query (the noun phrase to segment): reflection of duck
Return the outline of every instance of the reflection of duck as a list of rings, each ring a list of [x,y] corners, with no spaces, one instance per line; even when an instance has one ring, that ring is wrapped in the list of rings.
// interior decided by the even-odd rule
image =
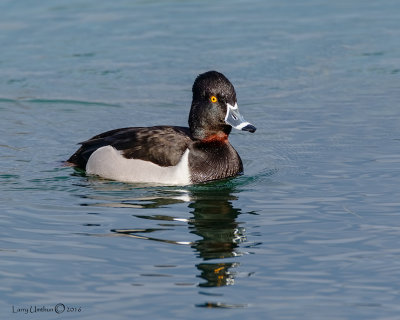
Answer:
[[[193,209],[192,213],[195,217],[189,221],[189,227],[192,233],[202,237],[191,245],[203,260],[220,259],[232,257],[240,255],[238,248],[238,244],[245,238],[244,233],[244,228],[239,227],[236,218],[240,213],[240,209],[233,206],[232,201],[238,199],[232,193],[232,188],[230,183],[223,185],[218,183],[215,187],[205,188],[200,188],[194,193],[197,200],[191,203],[189,207]],[[229,285],[234,283],[234,272],[229,270],[239,265],[236,263],[228,262],[226,263],[218,261],[218,263],[213,263],[203,262],[195,266],[201,271],[200,277],[207,281],[199,285],[203,287],[209,287]]]
[[[191,232],[203,238],[195,242],[192,247],[196,249],[201,257],[205,260],[226,258],[238,255],[238,252],[235,251],[238,245],[238,240],[242,229],[237,226],[236,218],[240,213],[240,209],[234,208],[231,201],[236,199],[227,188],[219,189],[210,188],[202,191],[196,192],[196,200],[188,206],[193,209],[192,213],[194,217],[189,223]]]
[[[201,287],[217,287],[229,285],[234,285],[234,279],[235,273],[229,270],[239,265],[238,263],[201,263],[196,266],[201,272],[200,277],[207,281],[198,285]]]
[[[189,207],[193,216],[189,219],[182,218],[165,215],[156,215],[134,214],[135,217],[148,220],[163,221],[155,228],[145,228],[115,229],[111,231],[117,234],[134,238],[163,242],[172,244],[189,245],[198,252],[198,256],[203,261],[195,266],[201,271],[199,277],[207,281],[200,284],[201,287],[209,287],[229,285],[234,283],[235,272],[230,269],[237,267],[240,263],[232,262],[221,262],[221,259],[233,257],[241,255],[238,246],[245,238],[244,228],[239,226],[236,220],[241,210],[234,207],[233,202],[238,198],[233,195],[234,181],[224,181],[191,187],[188,191],[187,199],[190,199]],[[195,241],[180,241],[159,238],[155,235],[161,231],[176,230],[176,223],[184,223],[188,224],[190,232],[201,238]],[[131,206],[135,208],[152,208],[174,202],[167,194],[172,194],[170,190],[163,199],[159,193],[157,197],[146,197],[141,199],[147,203],[139,204],[138,198],[134,205],[131,200]],[[213,259],[219,262],[205,262]],[[182,202],[177,198],[175,202]]]

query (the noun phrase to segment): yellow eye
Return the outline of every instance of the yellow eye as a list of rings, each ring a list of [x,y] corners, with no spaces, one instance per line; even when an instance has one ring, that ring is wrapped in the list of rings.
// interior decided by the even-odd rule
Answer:
[[[215,96],[211,96],[210,99],[210,100],[212,103],[216,103],[218,100]]]

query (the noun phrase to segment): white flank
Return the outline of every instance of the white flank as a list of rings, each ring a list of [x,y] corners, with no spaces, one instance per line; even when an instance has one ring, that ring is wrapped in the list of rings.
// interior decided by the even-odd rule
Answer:
[[[117,150],[111,146],[105,146],[96,150],[90,157],[85,168],[87,173],[97,175],[108,179],[126,182],[149,183],[156,183],[172,185],[186,185],[191,183],[188,159],[189,149],[186,150],[177,166],[162,167],[151,162],[137,159],[127,159]]]

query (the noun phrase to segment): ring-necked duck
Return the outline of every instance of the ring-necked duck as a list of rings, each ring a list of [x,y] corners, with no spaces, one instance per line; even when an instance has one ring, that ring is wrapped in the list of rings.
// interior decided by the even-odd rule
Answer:
[[[109,179],[125,182],[143,182],[176,185],[186,185],[235,176],[243,172],[243,165],[240,157],[228,140],[228,136],[232,128],[252,132],[257,129],[239,114],[235,90],[230,81],[221,73],[214,71],[210,71],[197,76],[192,88],[193,98],[189,118],[189,128],[176,126],[132,127],[112,130],[95,136],[88,140],[81,143],[81,147],[67,161],[85,170],[89,174],[93,174]]]

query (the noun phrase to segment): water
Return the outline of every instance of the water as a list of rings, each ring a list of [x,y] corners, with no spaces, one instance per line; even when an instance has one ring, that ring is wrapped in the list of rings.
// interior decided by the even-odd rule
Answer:
[[[0,5],[0,125],[1,129],[0,148],[0,235],[0,310],[3,319],[217,319],[397,319],[400,312],[400,186],[400,110],[399,106],[400,34],[399,5],[397,1],[338,1],[325,3],[314,0],[298,2],[263,1],[112,1],[79,0],[54,2],[2,1]],[[162,187],[127,184],[86,177],[61,163],[77,149],[76,143],[106,130],[128,126],[167,124],[186,125],[191,97],[191,86],[196,75],[213,68],[224,73],[235,85],[242,114],[259,128],[255,134],[234,131],[230,139],[244,160],[245,175],[226,181],[186,187]]]

